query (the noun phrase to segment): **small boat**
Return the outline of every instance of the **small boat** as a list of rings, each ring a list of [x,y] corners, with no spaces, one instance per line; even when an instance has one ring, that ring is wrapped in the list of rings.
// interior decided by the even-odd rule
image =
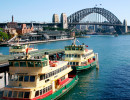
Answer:
[[[29,45],[22,45],[16,44],[18,45],[12,45],[9,50],[9,54],[11,55],[20,54],[25,54],[26,52],[27,47],[28,49],[28,51],[29,53],[33,51],[37,51],[39,49],[29,48]]]
[[[118,37],[118,34],[113,35],[116,37]]]
[[[67,65],[69,63],[66,61],[49,61],[49,58],[48,53],[45,53],[45,55],[36,57],[31,57],[27,52],[25,57],[21,56],[16,59],[9,60],[10,67],[9,68],[9,83],[8,85],[4,87],[4,90],[2,99],[11,100],[52,100],[60,98],[62,96],[70,90],[78,81],[78,76],[74,74],[71,74],[72,69],[71,66]]]
[[[76,45],[75,43],[76,39],[75,38],[74,43],[71,44],[73,45],[65,46],[65,61],[69,61],[69,63],[67,64],[71,65],[74,70],[79,71],[86,69],[93,68],[91,67],[97,66],[97,68],[99,68],[98,61],[98,54],[93,52],[94,51],[89,49],[85,48],[89,46],[87,46],[83,43],[82,45]]]

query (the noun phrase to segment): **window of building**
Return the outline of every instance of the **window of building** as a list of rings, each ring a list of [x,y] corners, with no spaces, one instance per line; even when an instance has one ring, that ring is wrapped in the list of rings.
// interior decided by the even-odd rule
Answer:
[[[75,47],[72,47],[72,50],[75,50]]]
[[[35,62],[35,67],[41,67],[41,62]]]
[[[48,87],[46,87],[46,92],[48,92]]]
[[[35,80],[35,76],[30,76],[30,82],[34,82]]]
[[[28,67],[34,67],[34,62],[30,62],[32,61],[28,62]]]
[[[35,97],[39,96],[39,90],[35,92]]]
[[[19,67],[19,62],[15,61],[14,64],[15,67]]]
[[[72,65],[72,62],[70,62],[70,65]]]
[[[72,54],[72,57],[74,57],[74,54]]]
[[[19,77],[19,81],[23,81],[23,76],[20,75]]]
[[[28,82],[29,78],[29,76],[24,76],[24,82]]]
[[[26,67],[26,62],[20,62],[20,67]]]
[[[75,62],[73,62],[73,65],[75,65]]]
[[[19,92],[18,97],[19,98],[23,98],[23,92]]]
[[[13,98],[17,98],[17,94],[18,92],[17,91],[13,91]]]
[[[78,58],[80,58],[80,55],[77,55]]]
[[[66,57],[68,57],[68,54],[66,54]]]
[[[24,94],[24,98],[29,98],[30,92],[25,92]]]
[[[8,93],[8,97],[12,97],[12,91],[9,91]]]

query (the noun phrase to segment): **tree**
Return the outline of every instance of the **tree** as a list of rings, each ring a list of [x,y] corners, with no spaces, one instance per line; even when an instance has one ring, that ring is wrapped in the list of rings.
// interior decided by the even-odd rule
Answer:
[[[9,37],[7,33],[3,32],[3,30],[4,29],[0,28],[0,41],[4,41],[9,39]]]

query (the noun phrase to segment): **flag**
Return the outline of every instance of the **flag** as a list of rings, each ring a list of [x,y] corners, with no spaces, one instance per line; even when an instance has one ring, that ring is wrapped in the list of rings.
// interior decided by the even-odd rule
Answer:
[[[88,45],[84,45],[87,47],[88,47]]]
[[[28,52],[28,47],[26,50],[26,55]]]

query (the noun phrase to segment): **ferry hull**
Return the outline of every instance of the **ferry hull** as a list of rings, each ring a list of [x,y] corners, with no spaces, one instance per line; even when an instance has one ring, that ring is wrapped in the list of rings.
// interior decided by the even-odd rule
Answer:
[[[97,62],[96,61],[92,62],[92,63],[85,66],[78,66],[72,67],[74,70],[79,71],[86,69],[92,68],[93,67],[97,65]]]
[[[54,100],[58,99],[68,92],[69,90],[75,86],[78,81],[78,76],[75,76],[72,81],[68,83],[68,84],[64,86],[60,89],[54,93],[47,97],[42,99],[37,99],[40,100]]]

